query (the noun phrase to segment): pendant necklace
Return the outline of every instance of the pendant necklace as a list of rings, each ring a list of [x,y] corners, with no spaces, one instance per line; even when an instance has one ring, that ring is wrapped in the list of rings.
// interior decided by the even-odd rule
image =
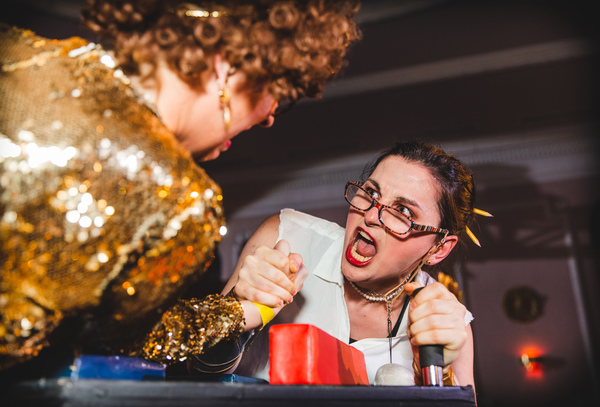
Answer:
[[[362,296],[366,299],[373,302],[386,302],[387,308],[387,313],[388,333],[389,343],[390,365],[392,362],[392,310],[393,302],[402,292],[405,285],[409,280],[412,274],[412,272],[400,285],[389,291],[385,294],[380,294],[360,287],[353,282],[348,280],[351,286]]]
[[[390,363],[382,366],[377,370],[374,380],[374,385],[408,385],[413,382],[413,376],[412,369],[410,370],[401,365],[392,363],[392,308],[393,302],[402,292],[405,285],[413,280],[422,264],[422,262],[401,284],[384,294],[376,293],[358,286],[354,282],[347,280],[349,283],[361,296],[370,301],[377,302],[386,302],[387,308],[388,335],[389,345],[389,351]]]

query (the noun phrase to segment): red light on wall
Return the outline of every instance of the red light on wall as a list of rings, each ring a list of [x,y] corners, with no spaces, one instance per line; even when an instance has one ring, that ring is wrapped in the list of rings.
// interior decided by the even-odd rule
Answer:
[[[542,377],[542,366],[540,362],[540,352],[536,349],[526,349],[521,355],[520,359],[521,363],[525,369],[527,378],[538,378]]]

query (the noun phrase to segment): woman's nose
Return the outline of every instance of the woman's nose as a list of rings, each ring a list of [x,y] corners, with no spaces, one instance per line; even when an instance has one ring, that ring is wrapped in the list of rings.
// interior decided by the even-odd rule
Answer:
[[[379,206],[377,203],[374,205],[364,213],[365,221],[366,225],[381,225],[381,223],[379,219]]]

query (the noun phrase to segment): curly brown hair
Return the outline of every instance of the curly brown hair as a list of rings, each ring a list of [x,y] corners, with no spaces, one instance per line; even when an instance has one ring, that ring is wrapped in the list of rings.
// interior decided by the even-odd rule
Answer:
[[[344,65],[348,46],[358,40],[361,34],[353,18],[359,7],[359,0],[238,0],[202,1],[195,4],[185,3],[180,0],[87,0],[82,9],[82,22],[97,35],[108,48],[112,48],[121,67],[127,74],[141,74],[140,65],[146,64],[155,69],[158,55],[164,55],[168,65],[189,85],[202,87],[201,73],[212,67],[212,56],[220,52],[232,66],[245,72],[250,82],[259,87],[268,84],[270,93],[279,101],[295,101],[303,97],[317,98],[321,96],[325,83],[339,72]]]

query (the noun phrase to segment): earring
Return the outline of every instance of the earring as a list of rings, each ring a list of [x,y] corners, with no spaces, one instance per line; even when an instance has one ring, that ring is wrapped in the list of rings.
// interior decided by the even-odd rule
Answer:
[[[230,68],[226,75],[222,88],[218,90],[218,95],[223,111],[223,116],[225,131],[228,134],[231,122],[231,108],[230,110],[231,91],[228,82],[229,75],[233,74],[236,70],[234,68]]]
[[[218,92],[219,100],[221,104],[223,111],[223,116],[225,131],[228,134],[231,121],[231,117],[230,102],[231,94],[229,86],[227,82],[227,78],[226,78],[223,86]]]

